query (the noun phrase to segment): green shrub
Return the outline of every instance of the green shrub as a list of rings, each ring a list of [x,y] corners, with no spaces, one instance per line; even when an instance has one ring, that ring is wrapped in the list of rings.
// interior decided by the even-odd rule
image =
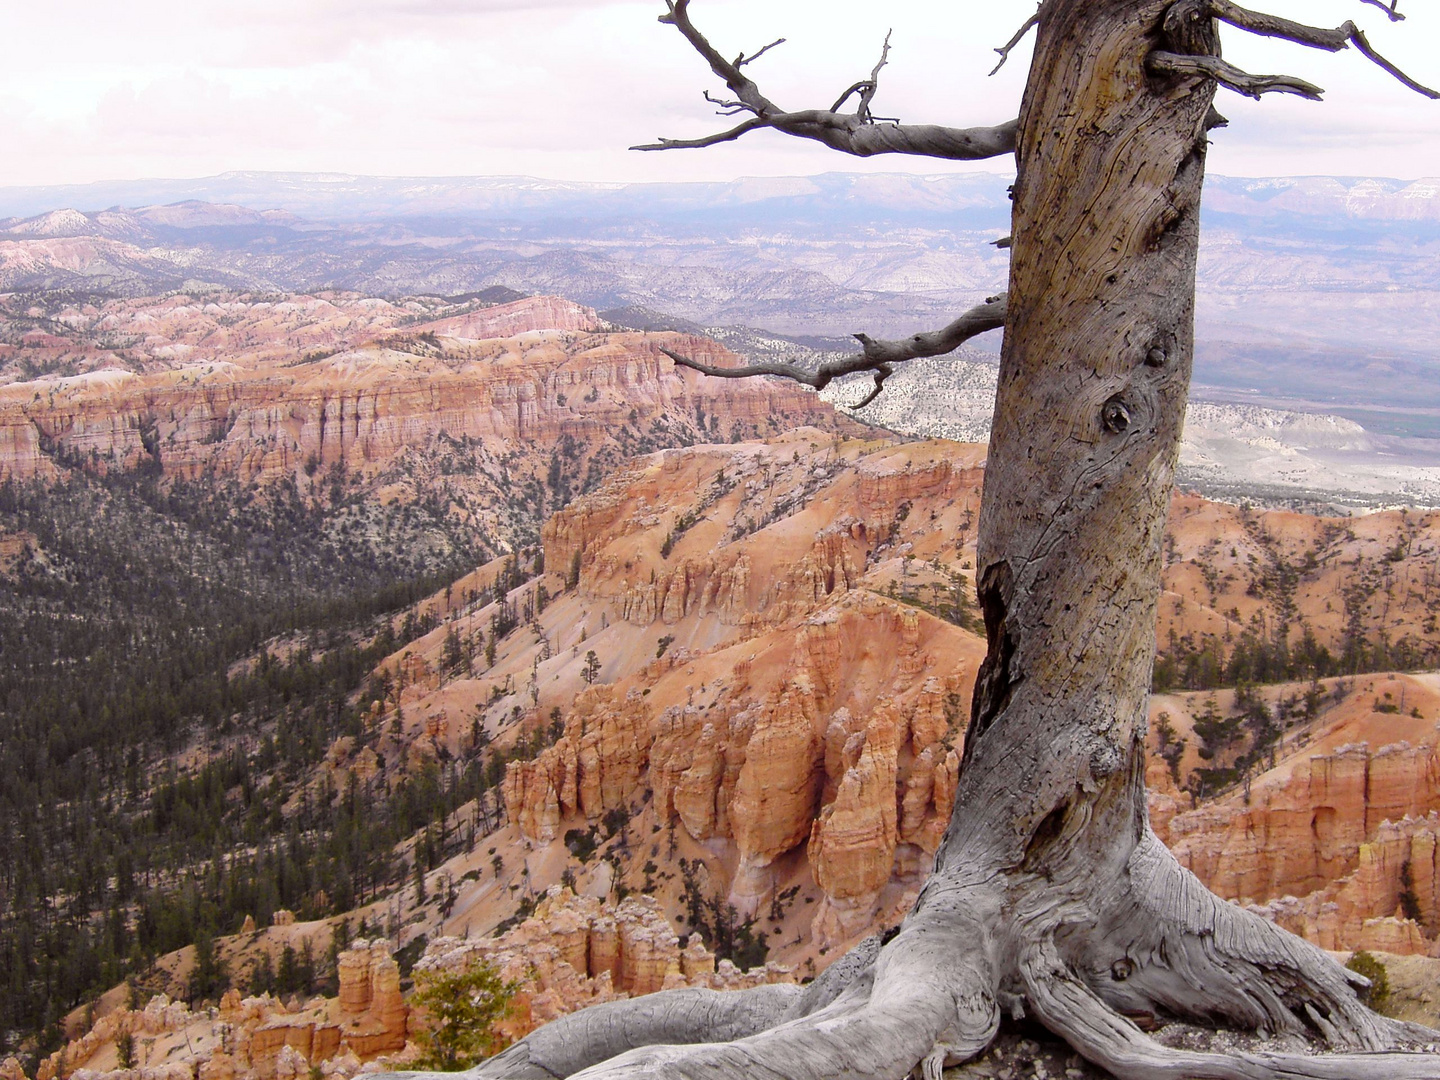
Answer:
[[[1386,967],[1373,954],[1362,950],[1354,953],[1346,965],[1348,969],[1361,975],[1370,981],[1370,988],[1360,994],[1363,1001],[1375,1012],[1384,1014],[1389,1004],[1390,992]]]
[[[425,970],[416,974],[416,989],[411,1004],[423,1012],[425,1028],[416,1036],[422,1052],[416,1063],[416,1068],[440,1071],[457,1071],[465,1069],[503,1050],[510,1040],[497,1026],[512,1014],[519,982],[503,980],[498,969],[489,961],[481,961],[458,971]]]

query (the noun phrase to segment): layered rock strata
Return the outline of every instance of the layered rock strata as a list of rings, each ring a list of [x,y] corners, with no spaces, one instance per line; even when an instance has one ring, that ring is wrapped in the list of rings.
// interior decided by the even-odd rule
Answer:
[[[1440,954],[1440,858],[1440,754],[1434,742],[1415,746],[1403,741],[1372,750],[1368,743],[1350,744],[1296,763],[1287,776],[1251,787],[1248,804],[1242,796],[1175,815],[1168,823],[1169,842],[1179,859],[1222,896],[1259,905],[1267,915],[1305,937],[1330,949],[1371,949],[1400,954]]]
[[[654,898],[633,895],[615,906],[556,886],[547,891],[530,917],[498,938],[466,940],[450,937],[431,942],[416,970],[460,970],[482,959],[494,965],[504,978],[518,982],[517,1013],[506,1029],[514,1038],[561,1015],[589,1005],[686,986],[731,990],[791,979],[790,969],[773,963],[741,973],[729,960],[716,961],[697,936],[684,948]]]
[[[409,1011],[401,993],[399,969],[386,943],[358,941],[338,957],[339,998],[286,1003],[269,995],[243,997],[237,989],[226,992],[217,1008],[196,1010],[157,994],[142,1010],[117,1010],[100,1017],[83,1035],[41,1062],[35,1080],[213,1080],[292,1080],[313,1075],[313,1069],[332,1080],[345,1080],[359,1072],[363,1063],[406,1048]],[[118,1041],[128,1034],[133,1041],[136,1066],[121,1069]]]
[[[70,466],[103,471],[153,462],[171,476],[223,473],[249,483],[339,466],[371,473],[403,451],[438,436],[479,443],[499,455],[521,443],[551,449],[572,438],[588,446],[627,426],[638,440],[662,417],[702,415],[717,432],[763,432],[834,416],[829,406],[794,385],[710,380],[677,369],[659,348],[672,347],[709,362],[732,363],[731,355],[711,340],[687,335],[602,332],[594,311],[555,297],[540,297],[427,323],[390,304],[378,315],[362,297],[327,299],[311,321],[260,323],[228,349],[216,345],[228,315],[207,305],[166,306],[163,332],[145,335],[152,349],[170,348],[136,371],[119,363],[77,375],[0,385],[0,478],[52,477]],[[99,332],[123,335],[130,324],[117,313],[76,311],[73,321]],[[329,333],[314,332],[337,306],[359,312]],[[60,339],[49,347],[63,356],[82,350],[80,345]],[[188,345],[193,324],[216,328]],[[321,346],[306,352],[302,340]]]

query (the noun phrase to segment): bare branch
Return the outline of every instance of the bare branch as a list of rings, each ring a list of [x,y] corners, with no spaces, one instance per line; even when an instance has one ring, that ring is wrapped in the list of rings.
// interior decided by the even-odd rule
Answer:
[[[751,118],[733,128],[710,136],[687,140],[661,139],[658,143],[633,146],[629,149],[646,151],[655,150],[702,148],[734,140],[754,129],[765,126],[763,122],[757,118]]]
[[[853,411],[857,411],[865,407],[872,402],[881,394],[885,380],[893,373],[893,367],[888,364],[882,364],[875,368],[874,387],[867,396],[857,403],[846,407]]]
[[[880,70],[888,60],[889,34],[869,79],[857,82],[840,97],[832,109],[788,112],[769,100],[743,71],[741,62],[729,62],[690,21],[688,10],[690,0],[666,0],[668,11],[659,21],[676,27],[733,93],[736,100],[722,103],[726,116],[741,111],[750,112],[759,122],[715,136],[691,140],[663,139],[631,149],[659,150],[704,146],[735,138],[757,127],[766,127],[798,137],[814,140],[837,150],[862,157],[886,153],[900,153],[954,160],[980,160],[1014,152],[1017,122],[968,129],[880,122],[870,112]],[[839,108],[854,95],[860,96],[855,113],[839,113]]]
[[[1433,100],[1440,99],[1440,93],[1415,81],[1373,49],[1363,33],[1357,30],[1352,40],[1360,52],[1409,88]]]
[[[1361,0],[1361,2],[1374,6],[1385,12],[1392,22],[1397,22],[1405,20],[1405,16],[1396,10],[1398,6],[1398,0],[1391,0],[1391,3],[1387,5],[1381,0]]]
[[[845,90],[830,108],[830,112],[838,113],[843,106],[850,97],[863,91],[872,84],[868,80],[862,80],[853,84]]]
[[[755,53],[748,57],[743,53],[738,55],[734,64],[737,70],[746,64],[751,63],[758,59],[770,50],[781,44],[785,43],[786,39],[781,37],[763,47]]]
[[[717,115],[734,115],[741,112],[754,112],[745,103],[734,100],[728,100],[716,97],[708,91],[703,91],[702,96],[707,102],[717,107]]]
[[[1334,29],[1315,27],[1245,8],[1228,0],[1200,0],[1192,4],[1177,4],[1166,17],[1166,32],[1173,32],[1176,20],[1196,17],[1215,17],[1228,24],[1258,35],[1278,38],[1310,47],[1339,53],[1353,44],[1357,50],[1409,88],[1433,99],[1440,98],[1440,94],[1416,81],[1378,53],[1370,44],[1363,32],[1351,20]]]
[[[994,49],[1001,56],[996,65],[989,74],[993,76],[1001,69],[1008,59],[1010,53],[1039,22],[1039,11],[1031,15],[1005,46]]]
[[[877,341],[864,334],[854,335],[863,347],[860,354],[825,363],[814,371],[789,363],[764,363],[727,367],[705,364],[666,348],[659,350],[678,364],[709,376],[725,378],[747,378],[764,375],[780,376],[822,390],[837,377],[867,371],[875,372],[875,390],[851,409],[859,409],[873,401],[880,393],[884,382],[893,372],[893,364],[914,359],[939,356],[951,352],[966,341],[982,333],[1003,327],[1007,305],[1004,296],[996,296],[968,311],[939,331],[917,334],[909,338],[892,341]]]
[[[942,355],[951,352],[965,342],[981,333],[1003,327],[1007,308],[1006,298],[1002,295],[988,298],[984,303],[969,310],[939,331],[918,334],[897,341],[876,341],[864,334],[855,334],[856,339],[861,342],[865,357],[871,361],[893,363]]]
[[[1257,99],[1267,92],[1290,93],[1313,100],[1321,100],[1324,90],[1295,76],[1275,75],[1252,75],[1215,56],[1205,55],[1184,55],[1162,51],[1156,51],[1149,54],[1146,60],[1147,67],[1152,73],[1172,76],[1209,78],[1231,90]]]
[[[679,365],[689,368],[707,376],[734,379],[771,375],[788,378],[821,390],[837,375],[870,369],[871,364],[862,357],[852,357],[844,361],[824,365],[815,372],[788,363],[769,363],[751,364],[733,368],[705,364],[662,346],[659,350]],[[827,367],[849,364],[853,361],[863,361],[842,371],[826,372]]]
[[[871,114],[870,105],[878,88],[878,80],[881,69],[886,65],[890,48],[890,40],[893,30],[888,30],[882,45],[881,54],[866,83],[860,84],[860,99],[857,106],[856,115],[866,122],[872,122],[873,118]]]

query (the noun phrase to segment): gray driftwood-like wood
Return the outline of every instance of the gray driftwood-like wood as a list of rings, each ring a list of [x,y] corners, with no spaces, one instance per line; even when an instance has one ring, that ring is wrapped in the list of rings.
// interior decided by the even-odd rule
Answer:
[[[1438,1035],[1373,1014],[1356,995],[1366,982],[1305,941],[1212,894],[1155,839],[1146,815],[1144,747],[1164,530],[1190,380],[1200,196],[1219,60],[1216,16],[1237,10],[1219,0],[1045,0],[1015,142],[1018,168],[1002,358],[980,520],[977,581],[989,648],[978,677],[951,822],[916,906],[887,945],[869,938],[807,988],[768,987],[726,995],[686,989],[588,1009],[545,1026],[473,1072],[474,1077],[703,1080],[898,1080],[917,1070],[927,1079],[984,1051],[1005,1015],[1030,1015],[1120,1080],[1415,1080],[1440,1078],[1440,1054],[1404,1052]],[[1149,1037],[1137,1022],[1172,1018],[1313,1039],[1321,1054],[1219,1054],[1172,1050]],[[753,111],[766,109],[688,20],[684,0],[674,0],[669,17]],[[945,344],[946,333],[914,343],[864,343],[855,371]],[[830,375],[757,366],[742,373],[779,373],[816,385]]]
[[[660,350],[676,363],[712,377],[747,378],[763,375],[782,376],[822,390],[838,377],[868,371],[875,372],[874,389],[861,401],[850,407],[857,410],[867,405],[879,395],[887,378],[892,374],[894,364],[914,359],[940,356],[952,352],[965,342],[981,334],[1005,326],[1006,301],[1003,296],[992,298],[968,311],[939,331],[919,333],[897,341],[875,340],[862,333],[854,335],[861,344],[862,352],[854,356],[823,363],[814,372],[793,364],[775,362],[728,367],[704,364],[665,347]]]
[[[981,160],[1012,152],[1015,144],[1016,123],[961,129],[928,124],[903,124],[896,121],[880,121],[872,114],[870,105],[878,89],[878,77],[888,58],[888,39],[870,76],[848,87],[829,109],[784,110],[764,95],[743,68],[784,39],[766,46],[747,58],[743,53],[733,61],[727,60],[694,25],[689,16],[689,0],[666,0],[668,11],[660,20],[675,27],[707,62],[714,74],[726,83],[734,98],[719,99],[706,95],[723,116],[744,115],[748,118],[728,130],[697,139],[667,139],[631,148],[644,151],[701,148],[733,140],[762,127],[819,142],[831,148],[860,157],[896,153],[954,160]],[[853,114],[839,111],[853,96],[857,101]]]
[[[1363,31],[1351,20],[1334,29],[1314,27],[1245,8],[1228,0],[1183,0],[1171,8],[1166,18],[1166,32],[1174,36],[1183,22],[1195,23],[1213,18],[1249,32],[1332,52],[1339,52],[1352,46],[1408,88],[1433,100],[1440,97],[1440,93],[1416,81],[1376,51]],[[1252,91],[1220,79],[1221,84],[1248,94]],[[1404,18],[1392,9],[1386,9],[1395,18]],[[1318,93],[1301,93],[1318,98]],[[1295,79],[1309,89],[1310,84]]]

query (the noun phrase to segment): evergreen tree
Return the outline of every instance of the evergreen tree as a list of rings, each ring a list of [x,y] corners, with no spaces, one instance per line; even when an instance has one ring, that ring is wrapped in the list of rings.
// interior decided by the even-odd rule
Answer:
[[[418,1068],[445,1071],[462,1070],[500,1051],[509,1041],[498,1026],[511,1015],[518,983],[504,980],[495,966],[487,961],[480,961],[460,971],[427,970],[416,972],[416,989],[411,1003],[422,1014],[424,1027],[417,1037],[422,1053],[416,1064]]]
[[[194,963],[188,983],[187,996],[191,1002],[217,999],[229,986],[229,977],[227,967],[217,954],[213,934],[203,929],[195,938],[194,949]]]

